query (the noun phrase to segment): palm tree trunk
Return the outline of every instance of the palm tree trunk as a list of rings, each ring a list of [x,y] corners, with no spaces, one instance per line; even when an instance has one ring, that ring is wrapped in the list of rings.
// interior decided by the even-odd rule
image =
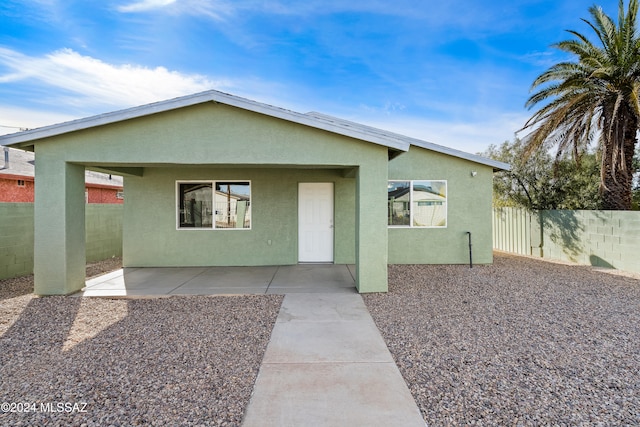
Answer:
[[[633,169],[633,157],[635,152],[636,138],[637,120],[630,120],[629,129],[624,131],[624,167],[619,163],[614,172],[613,163],[614,160],[611,155],[605,155],[602,160],[603,174],[603,185],[602,189],[603,209],[608,210],[631,210],[632,206],[632,183],[634,170]]]

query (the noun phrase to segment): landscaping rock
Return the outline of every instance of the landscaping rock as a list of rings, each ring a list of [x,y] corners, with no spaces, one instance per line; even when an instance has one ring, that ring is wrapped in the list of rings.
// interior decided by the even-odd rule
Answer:
[[[389,292],[385,294],[368,294],[363,297],[428,425],[640,425],[640,280],[601,272],[585,266],[565,265],[497,253],[491,266],[394,265],[389,268]]]
[[[0,406],[0,425],[74,425],[97,426],[143,425],[188,426],[237,426],[241,423],[283,296],[183,297],[127,300],[118,299],[56,297],[37,298],[32,295],[32,277],[0,281]]]

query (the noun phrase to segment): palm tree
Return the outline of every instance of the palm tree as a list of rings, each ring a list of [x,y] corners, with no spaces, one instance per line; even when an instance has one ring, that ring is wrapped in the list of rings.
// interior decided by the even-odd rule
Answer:
[[[556,145],[558,158],[570,153],[579,161],[580,155],[586,151],[590,143],[595,142],[599,152],[601,164],[600,188],[602,193],[604,209],[619,210],[631,210],[634,149],[637,141],[636,135],[640,121],[640,40],[636,31],[638,0],[630,0],[626,14],[623,0],[619,0],[619,13],[617,25],[599,6],[593,6],[589,10],[593,20],[584,20],[597,35],[598,45],[594,44],[585,36],[575,31],[569,31],[576,39],[559,42],[555,47],[574,56],[574,60],[556,64],[539,76],[532,84],[532,90],[537,90],[527,101],[526,106],[530,108],[544,101],[549,101],[530,118],[523,128],[531,132],[525,137],[529,153]]]

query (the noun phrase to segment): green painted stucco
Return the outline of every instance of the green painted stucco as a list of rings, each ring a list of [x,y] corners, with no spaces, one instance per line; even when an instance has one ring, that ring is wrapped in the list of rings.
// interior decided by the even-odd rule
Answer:
[[[389,228],[389,264],[463,264],[469,262],[468,236],[467,231],[472,232],[473,263],[492,263],[492,177],[493,171],[491,167],[412,146],[408,152],[397,157],[389,162],[389,180],[447,180],[447,211],[448,219],[446,228]],[[476,175],[472,176],[474,170]]]
[[[335,262],[340,264],[355,263],[355,178],[342,178],[342,171],[330,169],[272,169],[203,167],[185,168],[146,168],[144,177],[125,177],[126,195],[124,237],[123,246],[125,265],[132,267],[159,266],[210,266],[289,265],[298,263],[297,239],[297,206],[299,182],[333,182],[335,190],[334,216],[335,220],[334,251]],[[176,180],[246,180],[251,182],[252,228],[245,230],[202,230],[176,229]]]
[[[81,288],[84,282],[84,199],[83,172],[85,167],[125,174],[125,202],[123,226],[123,261],[126,266],[280,265],[297,263],[297,192],[299,182],[334,182],[334,258],[336,263],[356,263],[357,288],[361,292],[387,291],[387,263],[468,263],[467,230],[473,233],[474,263],[491,263],[491,167],[413,146],[410,150],[388,161],[389,147],[348,137],[218,103],[208,102],[196,105],[77,131],[36,141],[35,146],[38,161],[36,185],[35,250],[36,291],[43,294],[69,293]],[[176,230],[176,180],[251,180],[252,226],[251,230]],[[387,227],[387,183],[389,179],[408,180],[446,180],[448,184],[448,226],[443,229],[400,229]]]
[[[360,292],[387,291],[386,179],[387,147],[366,142],[221,104],[207,103],[83,130],[37,141],[35,145],[38,158],[37,181],[47,183],[36,189],[36,287],[47,294],[70,293],[82,287],[84,276],[84,218],[80,221],[76,218],[85,207],[79,203],[80,176],[85,167],[122,171],[131,168],[132,174],[124,177],[126,195],[123,231],[123,263],[128,266],[197,265],[244,265],[289,264],[297,262],[297,182],[333,182],[335,186],[335,262],[357,263],[357,285]],[[233,179],[252,180],[252,230],[176,230],[176,179]],[[53,206],[54,221],[47,223],[44,212]],[[56,255],[48,259],[45,255],[56,251]]]
[[[64,162],[64,153],[59,152],[57,145],[48,145],[44,144],[36,148],[38,158],[35,185],[34,226],[34,293],[41,295],[71,294],[85,286],[85,186],[85,170],[83,166]]]

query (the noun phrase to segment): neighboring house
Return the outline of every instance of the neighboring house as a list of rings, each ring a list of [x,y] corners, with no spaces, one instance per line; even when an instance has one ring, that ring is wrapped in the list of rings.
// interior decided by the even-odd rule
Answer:
[[[461,264],[469,262],[468,231],[473,235],[473,262],[492,263],[492,172],[510,167],[506,164],[434,144],[317,113],[302,114],[215,91],[206,92],[1,137],[0,143],[38,152],[37,179],[48,184],[36,187],[35,222],[35,293],[40,294],[68,294],[84,287],[84,201],[81,194],[85,169],[123,175],[127,190],[123,224],[123,264],[127,267],[290,265],[305,262],[356,264],[356,285],[360,293],[387,291],[387,264]]]
[[[30,203],[34,201],[35,153],[6,147],[3,147],[0,151],[0,194],[0,202],[23,202]],[[123,177],[90,171],[85,172],[85,203],[104,203],[123,204]]]

